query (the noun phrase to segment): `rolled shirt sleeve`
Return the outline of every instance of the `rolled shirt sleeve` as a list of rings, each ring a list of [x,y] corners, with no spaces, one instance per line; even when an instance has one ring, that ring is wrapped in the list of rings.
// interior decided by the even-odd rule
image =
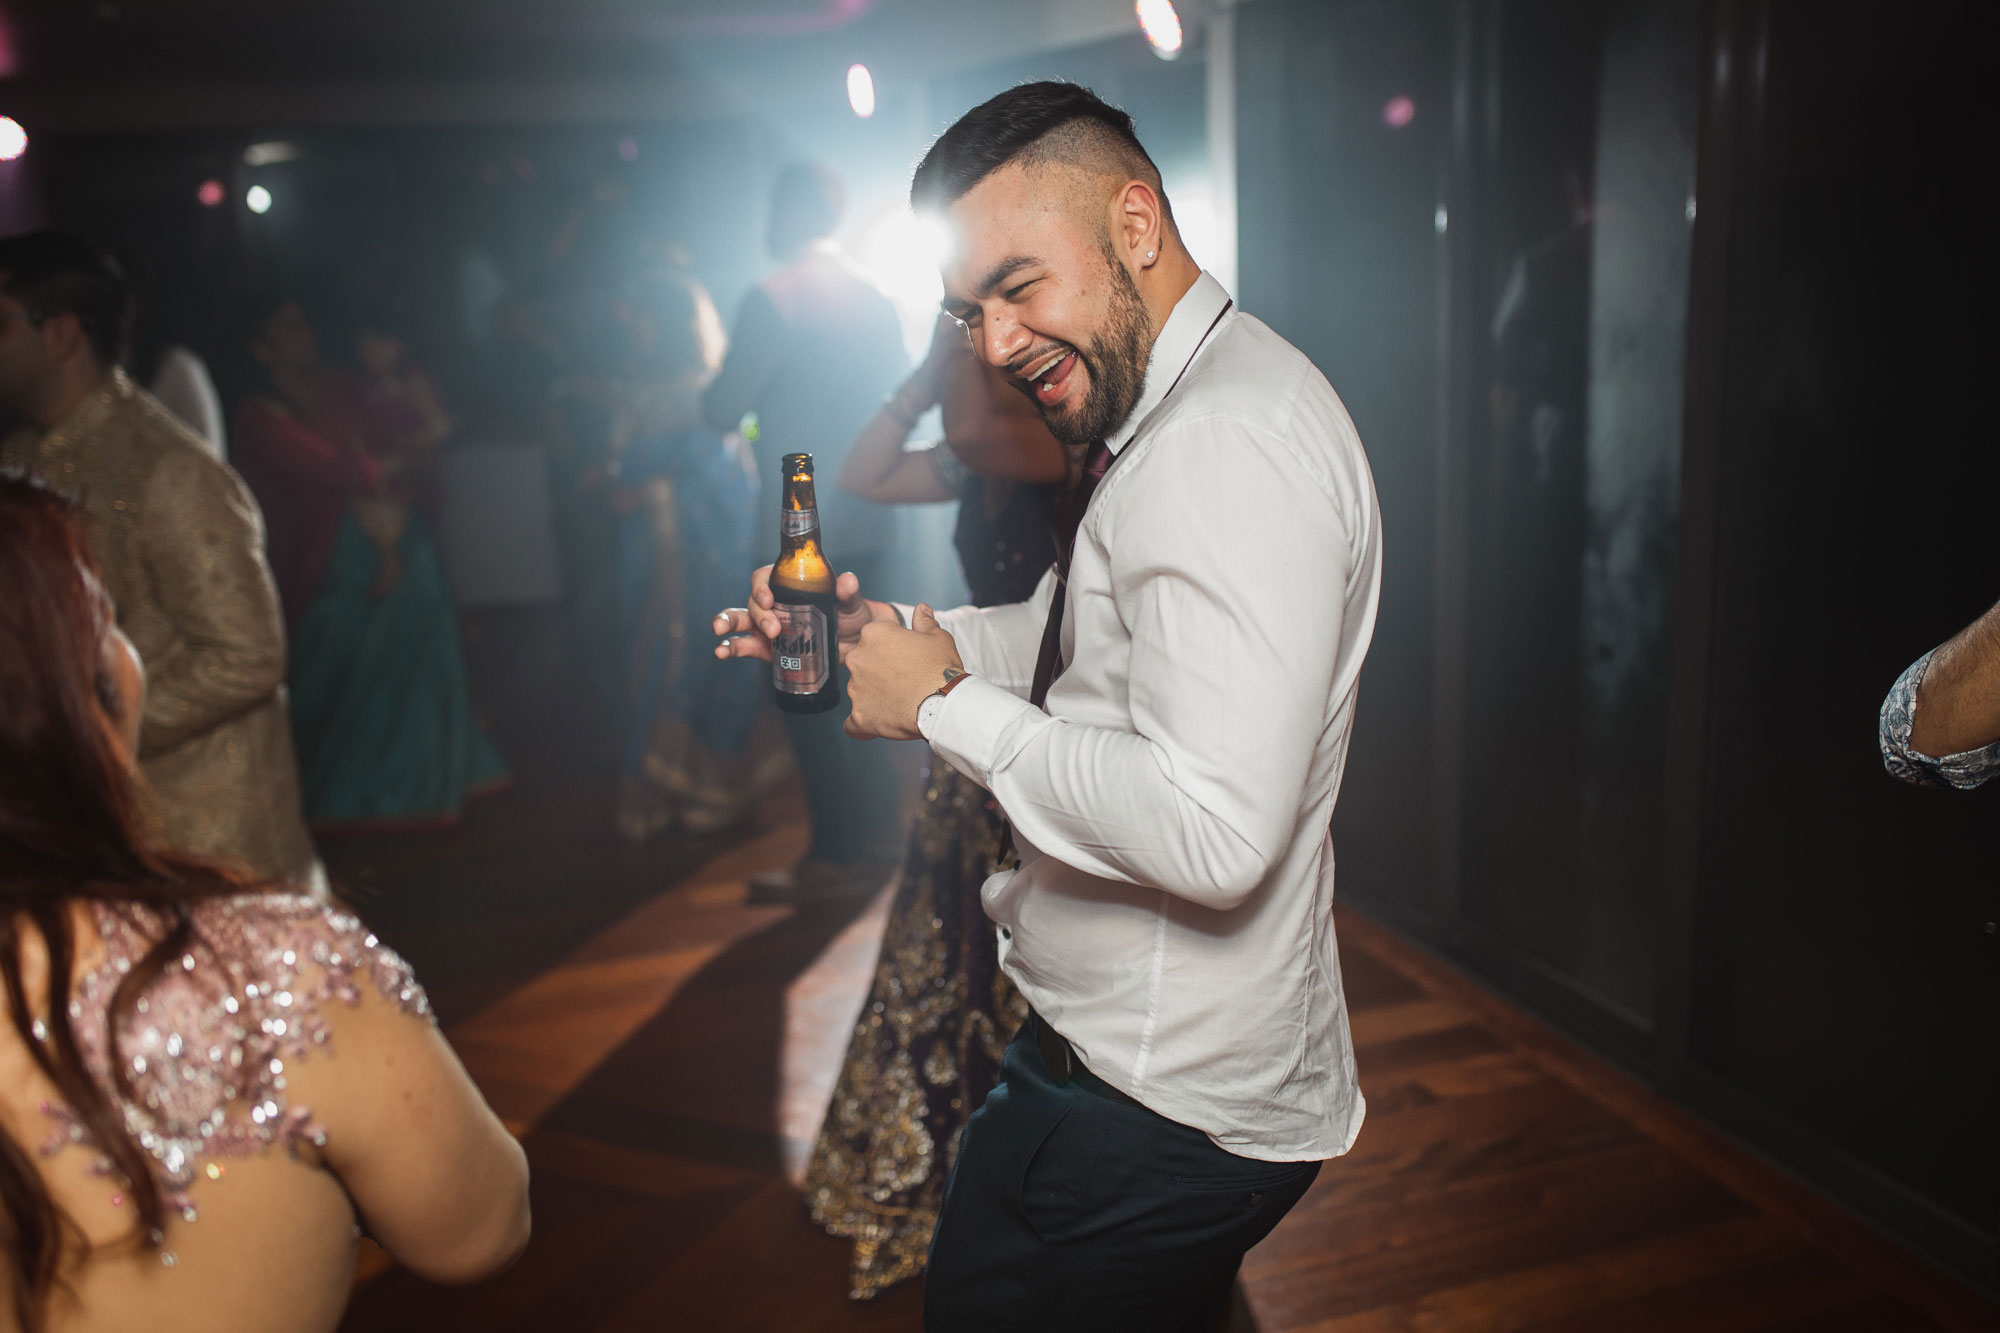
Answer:
[[[1891,775],[1911,784],[1969,790],[1978,787],[2000,772],[2000,742],[1972,751],[1941,757],[1928,756],[1912,748],[1909,740],[1915,723],[1918,694],[1935,651],[1918,659],[1898,679],[1883,701],[1879,716],[1879,743],[1885,766]]]

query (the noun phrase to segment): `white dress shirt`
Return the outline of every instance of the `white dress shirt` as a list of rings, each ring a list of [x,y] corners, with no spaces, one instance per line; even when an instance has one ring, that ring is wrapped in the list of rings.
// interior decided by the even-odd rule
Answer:
[[[222,462],[227,460],[226,427],[218,393],[205,364],[197,354],[179,344],[171,344],[162,352],[150,390],[170,411],[200,437],[211,455]]]
[[[1378,501],[1358,435],[1336,394],[1309,360],[1256,319],[1231,309],[1222,286],[1205,273],[1176,306],[1155,343],[1139,404],[1107,444],[1117,456],[1084,517],[1074,553],[1062,636],[1068,663],[1041,712],[1026,701],[1055,580],[1051,572],[1028,603],[943,614],[972,677],[920,713],[920,726],[938,754],[995,795],[1014,828],[1021,868],[993,875],[983,886],[984,908],[999,926],[1001,966],[1092,1072],[1160,1114],[1199,1129],[1234,1154],[1271,1161],[1324,1160],[1350,1148],[1363,1117],[1331,918],[1334,860],[1328,827],[1343,771],[1359,673],[1376,617],[1381,563]]]

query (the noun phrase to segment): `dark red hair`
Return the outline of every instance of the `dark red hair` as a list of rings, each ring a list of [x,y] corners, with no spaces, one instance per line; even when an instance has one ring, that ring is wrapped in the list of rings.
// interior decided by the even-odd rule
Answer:
[[[68,502],[35,481],[0,473],[0,705],[0,974],[15,1031],[123,1180],[148,1246],[161,1243],[165,1204],[148,1155],[126,1128],[116,1097],[90,1076],[68,1013],[78,948],[71,912],[80,900],[142,908],[165,932],[114,992],[109,1019],[114,1042],[122,1020],[169,959],[197,945],[188,906],[197,900],[242,892],[248,885],[227,870],[166,850],[147,832],[147,789],[113,737],[108,720],[143,704],[119,698],[105,643],[115,615]],[[81,1236],[49,1195],[34,1161],[35,1148],[0,1130],[0,1194],[17,1321],[33,1333],[59,1273],[65,1235]],[[45,941],[49,959],[46,995],[27,995],[21,960],[23,937],[30,929]],[[122,1058],[110,1061],[119,1096],[132,1097]]]

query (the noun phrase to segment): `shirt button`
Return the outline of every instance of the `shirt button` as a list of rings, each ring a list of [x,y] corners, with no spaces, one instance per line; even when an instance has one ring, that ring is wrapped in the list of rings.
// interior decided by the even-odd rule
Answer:
[[[1264,1197],[1261,1192],[1252,1192],[1247,1195],[1246,1201],[1249,1208],[1254,1209],[1260,1205]]]

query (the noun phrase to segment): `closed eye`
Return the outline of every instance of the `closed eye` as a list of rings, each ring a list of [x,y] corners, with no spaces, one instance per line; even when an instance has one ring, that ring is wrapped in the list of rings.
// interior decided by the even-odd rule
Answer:
[[[1004,293],[1005,298],[1011,302],[1019,300],[1022,293],[1041,280],[1037,278],[1016,285],[1008,289]]]

